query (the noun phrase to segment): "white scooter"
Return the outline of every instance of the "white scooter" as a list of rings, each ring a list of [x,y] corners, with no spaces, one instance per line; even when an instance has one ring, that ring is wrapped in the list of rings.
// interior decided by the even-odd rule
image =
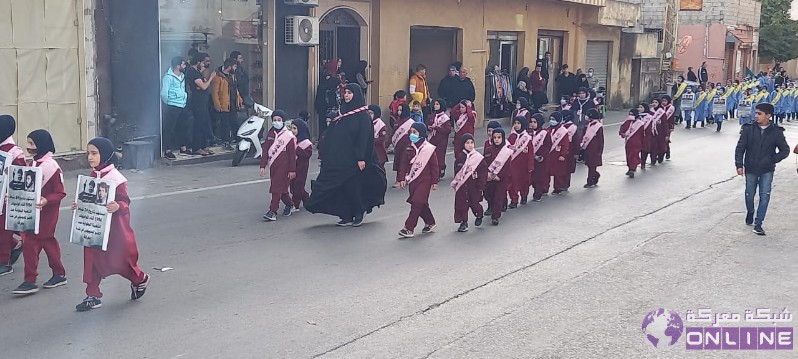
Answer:
[[[233,159],[232,166],[237,167],[241,162],[251,151],[254,146],[254,153],[253,158],[261,158],[263,155],[263,147],[261,141],[261,137],[266,119],[272,115],[273,110],[256,103],[254,107],[256,114],[247,119],[240,127],[237,132],[237,136],[239,140]]]

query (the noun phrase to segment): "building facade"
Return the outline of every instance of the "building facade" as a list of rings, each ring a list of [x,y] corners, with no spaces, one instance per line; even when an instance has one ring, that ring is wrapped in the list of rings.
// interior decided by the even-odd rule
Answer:
[[[679,8],[679,12],[675,51],[673,55],[673,70],[684,75],[691,66],[696,71],[706,61],[710,82],[724,82],[729,79],[738,79],[746,76],[746,67],[756,72],[761,4],[761,0],[653,0],[643,2],[641,20],[644,28],[655,31],[662,30],[664,20],[662,14],[666,1],[670,1]]]

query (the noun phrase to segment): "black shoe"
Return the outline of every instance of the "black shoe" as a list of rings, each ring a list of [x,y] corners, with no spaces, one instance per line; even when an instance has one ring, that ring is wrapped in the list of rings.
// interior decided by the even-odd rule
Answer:
[[[13,294],[22,295],[26,295],[33,294],[39,291],[39,289],[37,285],[33,283],[25,282],[22,283],[22,284],[18,286],[15,290],[12,291]]]
[[[352,225],[354,227],[358,227],[362,226],[364,218],[364,215],[362,214],[355,217],[353,222]]]
[[[486,216],[491,216],[492,214],[492,210],[489,206],[484,213],[483,215]]]
[[[0,265],[0,276],[8,275],[9,274],[13,273],[13,268],[9,265]]]
[[[48,281],[43,284],[43,288],[50,289],[67,284],[67,279],[64,277],[55,275],[48,280]]]
[[[492,219],[491,223],[492,223],[493,226],[498,226],[499,224],[499,220],[497,219]]]
[[[441,170],[440,173],[440,174],[439,178],[442,179],[445,177],[445,170]]]
[[[747,213],[745,221],[746,225],[753,225],[754,219],[754,214],[752,211],[751,213]]]
[[[263,220],[270,221],[275,221],[277,220],[276,213],[272,211],[270,211],[268,212],[262,216]]]
[[[101,308],[102,306],[101,300],[99,298],[91,296],[87,296],[81,303],[76,306],[76,310],[79,312],[83,312],[95,309]]]
[[[511,203],[510,205],[509,203],[508,209],[515,209],[519,206],[517,204]]]
[[[754,233],[761,236],[765,236],[766,234],[761,225],[755,225],[753,230],[753,234]]]
[[[176,159],[176,156],[171,152],[166,152],[164,156],[166,158],[172,160]]]
[[[413,232],[406,229],[401,229],[398,234],[399,234],[400,237],[405,238],[412,238],[414,237],[414,233]]]
[[[293,211],[293,206],[285,206],[284,210],[282,211],[282,215],[287,217],[291,215]]]
[[[465,222],[461,222],[459,227],[457,231],[460,232],[467,232],[468,230],[468,223],[464,221]]]
[[[343,227],[350,226],[353,224],[353,220],[349,219],[341,219],[340,221],[336,223],[336,226]]]
[[[508,205],[504,205],[502,209],[502,212],[507,212],[508,208]]]
[[[12,266],[16,263],[22,253],[22,249],[23,243],[22,241],[19,241],[16,248],[12,249],[10,257],[10,261],[9,265]]]
[[[144,296],[145,293],[150,280],[150,276],[146,274],[143,280],[140,284],[136,285],[131,285],[131,300],[135,300],[139,299]]]
[[[533,198],[533,200],[531,201],[539,203],[542,202],[542,198]]]
[[[629,178],[633,178],[631,179],[635,178],[635,174],[634,172],[630,172],[629,177]]]
[[[562,193],[564,191],[560,190],[554,190],[552,193],[552,195],[558,195]]]
[[[424,226],[421,233],[424,234],[428,234],[433,232],[436,227],[436,224],[430,224]]]
[[[527,205],[528,201],[526,197],[525,197],[521,199],[520,202],[521,205]]]
[[[475,220],[475,226],[479,227],[479,225],[480,227],[483,221],[483,217],[477,217]]]
[[[670,152],[667,152],[665,156],[665,158],[666,160],[670,160],[671,157]]]
[[[597,184],[587,184],[582,187],[586,188],[593,188],[597,187]]]

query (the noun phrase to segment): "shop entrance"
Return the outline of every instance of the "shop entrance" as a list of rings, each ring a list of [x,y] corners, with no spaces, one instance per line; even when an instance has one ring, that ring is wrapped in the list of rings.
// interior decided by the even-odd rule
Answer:
[[[458,59],[459,49],[457,38],[459,29],[450,28],[432,27],[419,27],[415,26],[411,27],[410,44],[410,58],[408,78],[413,74],[417,65],[422,64],[426,66],[427,70],[427,83],[430,93],[431,98],[438,98],[437,89],[440,82],[444,77],[448,75],[448,66]]]
[[[335,59],[341,59],[342,65],[341,71],[345,72],[348,76],[354,76],[359,62],[363,58],[361,48],[361,34],[366,25],[364,20],[356,13],[351,10],[343,8],[339,8],[329,13],[322,18],[320,22],[319,67],[320,74],[324,73],[324,65],[327,61]]]
[[[547,52],[551,53],[551,58],[548,63],[549,81],[547,85],[547,95],[551,103],[559,103],[559,99],[555,98],[556,91],[554,81],[563,63],[563,50],[565,42],[566,33],[562,31],[539,30],[538,35],[538,49],[537,51],[538,59],[544,59]]]

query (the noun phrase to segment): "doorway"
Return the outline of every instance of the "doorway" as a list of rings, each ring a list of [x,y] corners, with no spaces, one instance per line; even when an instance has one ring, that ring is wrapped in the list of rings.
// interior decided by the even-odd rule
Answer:
[[[327,14],[321,19],[319,29],[319,69],[321,75],[324,71],[324,64],[328,61],[335,59],[341,59],[342,65],[341,71],[346,73],[347,77],[356,75],[354,74],[357,65],[361,59],[361,38],[362,28],[366,24],[360,16],[348,9],[339,8]]]
[[[587,69],[593,68],[595,77],[599,80],[599,87],[604,87],[607,94],[612,93],[609,85],[611,82],[609,67],[610,52],[612,47],[612,42],[606,41],[587,41],[586,52],[586,60],[585,64]]]
[[[547,52],[551,54],[551,58],[548,64],[548,73],[549,79],[546,91],[549,99],[551,103],[559,103],[559,99],[555,98],[556,91],[554,81],[563,63],[563,52],[566,35],[564,31],[538,30],[538,44],[537,55],[538,59],[544,59]]]
[[[408,80],[413,73],[417,65],[422,64],[427,68],[427,84],[431,98],[438,98],[437,88],[442,79],[448,75],[448,66],[458,59],[458,29],[452,28],[412,26],[410,34],[410,61],[407,74]]]
[[[486,76],[485,103],[485,113],[490,118],[498,118],[508,116],[515,107],[512,104],[512,93],[515,82],[515,76],[517,69],[517,59],[519,34],[516,32],[503,32],[489,31],[487,36],[489,47],[489,59]]]

